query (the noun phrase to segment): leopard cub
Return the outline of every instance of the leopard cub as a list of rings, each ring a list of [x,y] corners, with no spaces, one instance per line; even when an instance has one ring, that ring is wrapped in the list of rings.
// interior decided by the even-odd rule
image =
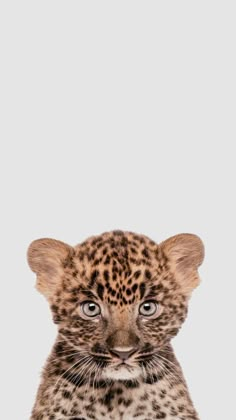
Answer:
[[[33,242],[28,249],[28,263],[37,276],[37,288],[47,299],[51,308],[54,322],[58,325],[58,335],[44,369],[35,404],[30,420],[139,420],[158,419],[195,420],[199,419],[192,402],[179,364],[175,357],[170,341],[177,333],[186,317],[188,303],[192,290],[199,284],[198,268],[203,261],[204,251],[202,241],[194,234],[182,234],[174,236],[159,244],[142,235],[124,231],[114,231],[92,237],[74,247],[53,239],[40,239]]]

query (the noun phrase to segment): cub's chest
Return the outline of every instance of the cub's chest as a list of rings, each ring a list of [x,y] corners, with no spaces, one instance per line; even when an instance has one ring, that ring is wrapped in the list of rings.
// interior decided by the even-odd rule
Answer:
[[[63,391],[60,400],[60,410],[54,420],[137,420],[164,419],[168,420],[197,419],[197,417],[188,417],[184,410],[187,401],[183,402],[183,397],[179,399],[177,396],[182,393],[178,390],[178,392],[167,395],[164,384],[162,386],[158,384],[152,385],[147,384],[133,389],[128,389],[124,386],[120,385],[105,389],[82,389],[72,393],[72,398],[68,400],[62,398],[67,394]]]

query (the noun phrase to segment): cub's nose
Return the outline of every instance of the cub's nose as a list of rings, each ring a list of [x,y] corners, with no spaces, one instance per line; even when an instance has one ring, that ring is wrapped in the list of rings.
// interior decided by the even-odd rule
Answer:
[[[138,350],[135,348],[128,347],[130,348],[124,347],[118,347],[110,349],[111,354],[115,354],[113,355],[117,356],[123,361],[127,360],[130,356],[136,352]]]

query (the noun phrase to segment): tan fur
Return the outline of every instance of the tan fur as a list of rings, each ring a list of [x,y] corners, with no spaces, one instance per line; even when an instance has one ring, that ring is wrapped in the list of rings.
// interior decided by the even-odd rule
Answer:
[[[28,263],[37,276],[37,288],[48,299],[52,312],[54,321],[58,326],[58,335],[54,346],[45,367],[32,414],[31,420],[146,420],[150,419],[181,420],[198,420],[180,367],[174,355],[170,341],[178,332],[186,316],[188,301],[192,291],[199,284],[198,267],[203,262],[204,250],[202,242],[196,235],[188,234],[175,235],[158,245],[147,237],[129,232],[114,231],[90,238],[77,246],[72,247],[60,241],[46,238],[34,241],[30,246],[28,252]],[[86,318],[81,306],[87,301],[94,302],[99,306],[101,314],[94,318]],[[140,315],[140,306],[151,301],[156,303],[158,309],[151,318]],[[133,350],[127,362],[121,365],[119,357],[112,351],[122,351]]]
[[[198,267],[202,264],[204,257],[204,248],[203,244],[201,240],[198,236],[191,234],[180,234],[172,237],[168,239],[161,244],[163,251],[170,259],[172,265],[172,269],[174,273],[176,273],[181,284],[186,293],[190,293],[194,288],[198,286],[200,280],[197,271]]]
[[[37,274],[37,289],[48,298],[50,298],[50,295],[54,293],[57,287],[59,282],[59,278],[63,276],[64,271],[62,265],[63,261],[65,261],[68,256],[73,254],[73,248],[66,244],[60,241],[48,238],[44,238],[33,241],[29,247],[27,256],[29,265],[32,271]]]

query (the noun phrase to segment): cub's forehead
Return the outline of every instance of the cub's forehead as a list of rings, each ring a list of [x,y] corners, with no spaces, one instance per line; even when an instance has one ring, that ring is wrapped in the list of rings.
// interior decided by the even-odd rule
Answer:
[[[153,241],[145,236],[135,234],[130,232],[115,231],[93,237],[78,245],[75,248],[74,264],[85,289],[94,290],[100,299],[107,299],[109,303],[116,305],[118,300],[125,304],[134,302],[136,296],[142,299],[147,289],[148,284],[151,284],[161,272],[165,262],[157,244]]]
[[[101,235],[92,237],[75,247],[75,257],[79,263],[92,267],[104,267],[104,269],[112,269],[113,272],[121,274],[125,268],[126,274],[131,269],[140,269],[144,267],[151,267],[154,262],[158,263],[160,257],[158,245],[153,241],[144,235],[140,235],[129,232],[117,231],[112,231]]]

